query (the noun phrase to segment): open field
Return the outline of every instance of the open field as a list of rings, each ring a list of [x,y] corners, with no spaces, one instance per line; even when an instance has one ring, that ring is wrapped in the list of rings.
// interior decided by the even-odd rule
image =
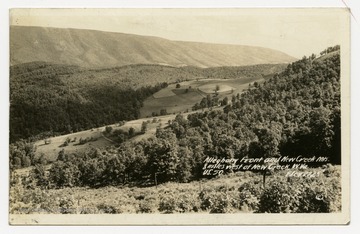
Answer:
[[[88,130],[49,138],[50,143],[45,144],[45,140],[42,140],[35,142],[36,149],[36,155],[38,158],[41,154],[45,155],[47,160],[51,161],[55,161],[59,153],[63,148],[67,154],[68,153],[83,152],[90,148],[104,148],[108,146],[114,145],[114,142],[110,139],[104,136],[105,126],[101,127]],[[160,125],[165,128],[168,124],[168,121],[175,118],[175,115],[171,115],[161,116],[155,118],[145,118],[126,122],[123,126],[119,126],[119,124],[107,125],[112,127],[113,130],[120,129],[127,131],[132,127],[133,127],[137,133],[141,130],[141,126],[144,121],[148,122],[147,129],[146,133],[131,138],[132,141],[139,141],[143,139],[147,139],[156,133],[156,127]],[[94,139],[89,141],[84,144],[79,144],[79,139],[90,139]],[[68,137],[70,139],[70,143],[66,146],[62,146]],[[154,119],[157,121],[155,123]]]
[[[102,137],[102,131],[104,131],[104,127],[101,128],[93,129],[74,133],[65,135],[57,136],[49,139],[50,143],[46,144],[44,140],[41,140],[34,143],[37,148],[36,152],[37,156],[43,154],[46,156],[47,160],[52,161],[56,160],[58,153],[63,149],[68,153],[80,152],[92,147],[96,148],[101,147],[105,147],[111,145],[112,143]],[[91,138],[91,136],[94,140],[81,145],[80,146],[79,141],[81,139]],[[62,145],[66,140],[68,137],[71,141],[67,146],[63,147]]]
[[[163,89],[157,92],[158,93],[153,94],[154,98],[158,98],[169,97],[177,95],[171,90],[169,89]]]
[[[215,92],[221,93],[224,92],[231,92],[234,88],[230,86],[222,84],[221,85],[207,84],[206,84],[199,87],[200,92],[201,91],[208,94],[213,94]],[[218,87],[218,91],[217,89]]]
[[[140,110],[141,117],[148,117],[154,114],[159,114],[161,110],[166,109],[167,113],[178,113],[191,111],[193,106],[209,94],[215,94],[215,91],[219,96],[219,98],[223,98],[226,96],[230,97],[239,93],[241,93],[252,83],[256,81],[261,82],[262,78],[250,80],[234,79],[206,79],[187,81],[179,83],[180,87],[176,89],[176,84],[172,84],[156,93],[144,101],[144,105]],[[218,92],[216,90],[218,86]]]
[[[105,136],[104,137],[104,133],[106,126],[101,127],[88,130],[65,135],[58,136],[49,138],[50,142],[51,143],[45,144],[45,140],[42,140],[35,142],[36,149],[36,158],[43,154],[45,155],[47,160],[51,161],[55,161],[59,153],[63,148],[67,154],[68,153],[83,152],[91,148],[104,148],[108,146],[115,145],[115,142]],[[114,130],[121,129],[127,132],[131,127],[135,129],[136,132],[140,132],[142,123],[147,121],[147,131],[143,134],[137,135],[128,140],[137,142],[155,135],[157,126],[161,126],[163,128],[168,126],[168,121],[174,119],[176,116],[176,114],[170,114],[168,115],[145,118],[129,121],[122,125],[117,124],[109,125]],[[84,144],[79,144],[79,139],[92,139],[94,140],[88,142]],[[204,110],[198,110],[196,111],[191,111],[182,114],[185,118],[190,114]],[[63,147],[62,145],[66,140],[68,137],[71,141],[67,146]]]

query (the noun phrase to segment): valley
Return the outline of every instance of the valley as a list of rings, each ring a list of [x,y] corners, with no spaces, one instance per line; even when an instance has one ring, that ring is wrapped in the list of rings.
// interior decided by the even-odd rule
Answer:
[[[11,37],[10,76],[10,143],[9,147],[10,175],[10,213],[82,214],[155,213],[327,213],[341,211],[341,165],[342,161],[341,140],[341,99],[340,46],[329,47],[318,56],[314,54],[298,60],[282,52],[260,47],[175,41],[155,37],[87,30],[14,26],[10,28]],[[298,158],[300,154],[302,162],[295,166],[290,162],[280,162],[279,158]],[[213,163],[203,164],[209,158]]]
[[[185,118],[190,114],[209,110],[209,108],[204,108],[196,111],[192,111],[192,107],[207,95],[216,95],[220,98],[228,97],[231,101],[231,96],[241,93],[250,86],[253,82],[247,82],[239,79],[228,80],[224,79],[199,80],[187,81],[169,85],[169,86],[160,90],[144,101],[144,104],[140,111],[142,118],[135,120],[127,121],[122,124],[116,123],[83,131],[73,133],[49,138],[35,142],[37,158],[41,155],[46,155],[46,159],[51,162],[55,161],[60,151],[64,149],[66,153],[82,153],[86,151],[90,148],[104,148],[115,145],[117,143],[103,135],[107,126],[111,127],[113,131],[121,129],[127,133],[131,127],[137,132],[141,131],[142,122],[147,122],[147,131],[143,134],[138,135],[132,138],[131,141],[137,141],[144,140],[155,135],[156,129],[160,126],[163,128],[167,127],[169,121],[174,120],[177,114],[182,114]],[[83,144],[79,144],[80,139],[92,139]],[[66,147],[62,146],[66,139],[71,139]],[[166,109],[167,114],[159,116],[160,111]],[[156,116],[148,117],[150,116],[155,112]],[[260,79],[255,81],[261,82],[264,80]],[[217,86],[219,86],[219,90],[215,91]],[[219,109],[220,107],[210,108],[213,109]],[[180,88],[176,88],[176,85],[180,85]]]

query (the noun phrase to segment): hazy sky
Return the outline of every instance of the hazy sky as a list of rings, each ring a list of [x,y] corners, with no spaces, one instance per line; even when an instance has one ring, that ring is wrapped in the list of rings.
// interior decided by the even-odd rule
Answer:
[[[32,9],[16,9],[11,12],[10,25],[19,25],[87,29],[156,36],[172,40],[193,41],[216,43],[261,46],[279,50],[298,58],[314,53],[318,53],[326,47],[341,43],[346,29],[347,11],[336,9],[274,9],[270,10],[260,9],[144,9]]]

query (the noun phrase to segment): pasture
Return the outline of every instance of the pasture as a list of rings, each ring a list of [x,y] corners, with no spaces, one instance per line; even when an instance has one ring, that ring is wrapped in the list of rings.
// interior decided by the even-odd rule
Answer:
[[[88,130],[65,135],[58,136],[47,139],[47,141],[45,144],[45,140],[42,140],[35,142],[36,150],[36,157],[38,157],[43,154],[44,154],[47,160],[52,162],[56,160],[59,153],[63,148],[66,153],[78,153],[83,152],[91,148],[104,148],[115,144],[112,140],[103,135],[106,126],[96,128]],[[111,126],[113,130],[120,129],[127,131],[132,127],[133,127],[137,133],[141,130],[141,126],[144,121],[148,123],[147,126],[147,131],[143,134],[131,138],[132,141],[139,141],[143,139],[147,139],[156,133],[156,128],[160,125],[161,127],[165,127],[168,125],[168,121],[175,118],[175,115],[167,115],[165,116],[161,116],[154,118],[153,117],[134,120],[125,122],[125,124],[120,126],[119,124],[107,125],[107,126]],[[79,145],[80,139],[88,139],[86,143]],[[67,139],[71,139],[67,146],[62,146]]]
[[[179,83],[180,87],[176,88],[176,84],[172,84],[156,93],[144,101],[143,106],[140,110],[141,117],[149,117],[154,114],[159,115],[161,110],[166,109],[167,113],[175,114],[178,113],[182,113],[191,111],[193,106],[201,101],[205,96],[217,93],[220,99],[227,97],[231,98],[232,95],[236,95],[243,92],[244,89],[248,88],[249,84],[256,81],[261,82],[262,78],[250,80],[248,79],[206,79],[187,81]]]
[[[104,131],[105,127],[101,127],[99,128],[93,129],[74,133],[70,134],[53,137],[48,139],[49,142],[45,143],[45,140],[42,140],[35,142],[36,149],[36,155],[39,156],[43,153],[45,155],[47,160],[51,161],[55,161],[60,151],[64,149],[66,153],[72,153],[85,151],[86,149],[93,148],[105,147],[113,144],[102,136],[102,131]],[[93,138],[93,140],[88,142],[84,144],[79,144],[80,139],[87,139]],[[66,139],[71,139],[67,146],[62,146]]]

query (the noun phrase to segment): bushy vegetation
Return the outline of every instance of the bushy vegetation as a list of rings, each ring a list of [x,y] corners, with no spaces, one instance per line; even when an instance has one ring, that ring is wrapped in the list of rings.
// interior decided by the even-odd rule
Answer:
[[[294,213],[322,213],[337,212],[341,211],[341,189],[340,170],[334,170],[334,166],[329,165],[322,167],[323,171],[319,177],[311,178],[285,177],[282,175],[273,177],[266,188],[261,194],[259,203],[258,212],[279,213],[279,212]]]
[[[285,177],[286,171],[280,171],[269,177],[269,182],[264,189],[261,184],[261,175],[253,172],[240,172],[213,179],[187,183],[166,183],[155,187],[115,187],[109,186],[97,189],[79,188],[48,189],[44,190],[36,186],[35,180],[31,180],[28,176],[12,175],[10,197],[10,212],[14,214],[41,213],[69,214],[68,213],[89,214],[110,213],[108,214],[128,213],[226,213],[246,212],[253,213],[318,213],[341,212],[341,183],[339,166],[327,165],[310,171],[321,171],[319,177],[306,178],[302,177]]]
[[[11,171],[12,170],[27,167],[40,163],[41,165],[41,160],[36,160],[35,155],[36,148],[32,143],[24,141],[18,141],[18,142],[11,144],[9,148],[10,162],[9,162]]]

